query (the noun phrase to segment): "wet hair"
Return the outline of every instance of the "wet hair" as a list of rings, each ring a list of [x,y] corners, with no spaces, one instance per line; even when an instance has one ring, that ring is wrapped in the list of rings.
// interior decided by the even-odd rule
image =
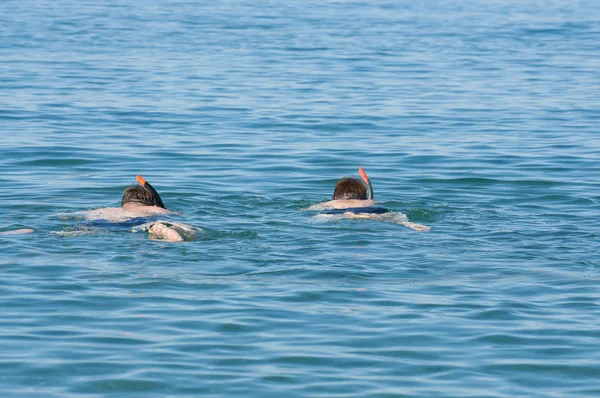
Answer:
[[[127,203],[140,203],[147,206],[155,206],[153,195],[147,190],[143,187],[139,185],[133,185],[126,188],[123,195],[121,207]]]
[[[367,200],[367,194],[365,185],[360,181],[354,178],[346,177],[339,180],[336,184],[333,195],[333,200],[356,199],[363,200]]]

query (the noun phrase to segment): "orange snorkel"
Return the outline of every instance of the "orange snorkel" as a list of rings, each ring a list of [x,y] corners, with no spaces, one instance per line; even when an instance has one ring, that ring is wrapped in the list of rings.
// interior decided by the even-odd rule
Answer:
[[[137,175],[136,178],[137,182],[145,188],[152,196],[154,202],[157,207],[166,208],[160,197],[160,196],[157,191],[153,188],[151,184],[146,181],[141,175]]]
[[[373,191],[371,183],[367,175],[362,166],[359,169],[359,173],[362,179],[365,183],[367,187],[367,199],[372,201],[373,197]]]

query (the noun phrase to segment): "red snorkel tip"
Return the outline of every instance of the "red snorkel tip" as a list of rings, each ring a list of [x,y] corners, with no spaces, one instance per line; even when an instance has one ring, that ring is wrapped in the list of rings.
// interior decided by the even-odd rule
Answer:
[[[366,184],[369,184],[369,179],[367,175],[362,166],[358,170],[361,177]]]
[[[372,201],[373,197],[373,191],[372,186],[367,175],[362,166],[359,169],[359,173],[362,179],[366,185],[367,191],[367,199]]]
[[[136,177],[136,181],[144,187],[144,189],[148,191],[152,196],[154,204],[159,207],[163,208],[167,209],[166,208],[160,197],[160,196],[157,191],[153,188],[151,184],[146,181],[141,175],[137,175]]]

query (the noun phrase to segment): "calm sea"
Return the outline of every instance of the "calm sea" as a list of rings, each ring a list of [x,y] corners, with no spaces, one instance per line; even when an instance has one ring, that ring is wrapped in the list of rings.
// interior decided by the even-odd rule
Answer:
[[[535,397],[600,397],[600,128],[600,4],[595,1],[279,1],[5,0],[0,5],[0,231],[33,227],[35,234],[0,237],[0,389],[6,397]],[[76,221],[63,214],[119,204],[123,189],[134,181],[139,173],[155,186],[170,209],[184,213],[177,220],[205,229],[199,240],[176,245],[148,239],[146,233],[110,230],[68,235]],[[370,176],[379,202],[432,229],[422,234],[396,224],[363,220],[321,221],[305,208],[330,198],[337,178],[356,174],[361,164]]]

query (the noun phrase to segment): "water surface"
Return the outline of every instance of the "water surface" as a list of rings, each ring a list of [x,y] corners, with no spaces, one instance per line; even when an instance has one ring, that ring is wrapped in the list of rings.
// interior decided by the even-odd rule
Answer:
[[[600,7],[593,1],[484,2],[296,2],[84,1],[7,1],[0,3],[0,231],[32,227],[36,234],[0,237],[0,385],[8,396],[80,397],[85,396],[153,397],[222,396],[267,397],[596,397],[600,395],[599,269],[599,171]],[[123,189],[134,181],[140,173],[157,188],[168,207],[184,213],[180,220],[205,230],[199,241],[175,244],[149,240],[145,234],[111,230],[77,236],[54,234],[71,228],[75,221],[60,214],[118,205]],[[304,208],[330,198],[337,178],[356,174],[360,164],[368,171],[378,200],[415,222],[431,226],[431,232],[418,233],[400,225],[364,220],[318,221]]]

